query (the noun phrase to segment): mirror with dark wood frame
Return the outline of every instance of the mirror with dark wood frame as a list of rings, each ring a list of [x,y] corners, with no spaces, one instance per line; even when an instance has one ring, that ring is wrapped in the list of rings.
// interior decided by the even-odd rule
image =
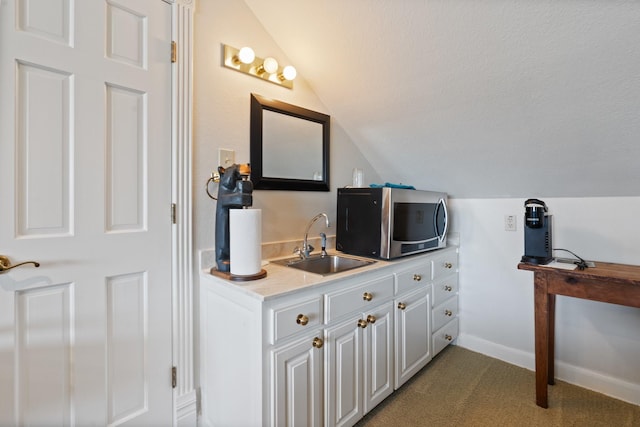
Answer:
[[[251,179],[255,189],[266,190],[329,191],[329,156],[330,134],[330,116],[300,107],[251,93],[250,128],[250,151]]]

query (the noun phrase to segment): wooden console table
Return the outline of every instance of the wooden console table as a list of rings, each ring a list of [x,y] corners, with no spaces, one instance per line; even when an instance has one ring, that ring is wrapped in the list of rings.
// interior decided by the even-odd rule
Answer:
[[[549,266],[518,263],[518,269],[534,271],[535,341],[536,399],[537,406],[548,408],[548,397],[547,384],[554,385],[554,348],[555,326],[555,295],[561,295],[640,308],[640,266],[599,262],[595,261],[596,267],[579,270],[568,270]]]

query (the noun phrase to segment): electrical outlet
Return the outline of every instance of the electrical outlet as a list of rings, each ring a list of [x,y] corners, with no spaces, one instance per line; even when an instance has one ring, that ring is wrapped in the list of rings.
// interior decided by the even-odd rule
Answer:
[[[504,218],[505,231],[516,231],[517,227],[517,224],[516,215],[505,215]]]
[[[229,167],[235,163],[235,154],[234,150],[233,150],[221,148],[219,150],[219,165],[225,168]]]

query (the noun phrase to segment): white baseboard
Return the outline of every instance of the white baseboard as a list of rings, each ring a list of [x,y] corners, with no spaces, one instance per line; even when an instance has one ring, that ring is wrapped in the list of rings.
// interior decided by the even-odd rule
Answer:
[[[197,394],[194,390],[178,398],[176,404],[177,426],[182,427],[196,427],[198,422],[197,417]]]
[[[640,384],[631,383],[623,380],[605,375],[601,373],[570,365],[560,361],[556,361],[555,368],[556,379],[607,395],[614,398],[640,406]],[[535,358],[534,354],[517,349],[511,348],[473,336],[465,334],[460,334],[457,339],[457,345],[464,348],[483,354],[532,371],[535,371]]]

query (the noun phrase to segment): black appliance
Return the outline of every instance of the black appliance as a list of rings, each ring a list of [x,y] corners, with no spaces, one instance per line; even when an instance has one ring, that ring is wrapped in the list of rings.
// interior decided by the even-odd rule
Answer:
[[[229,209],[239,209],[252,206],[252,197],[253,185],[249,178],[250,174],[250,169],[249,165],[238,165],[234,164],[227,168],[219,167],[218,172],[220,175],[218,191],[215,230],[215,248],[217,271],[228,273],[230,270],[230,248],[229,225]]]
[[[525,253],[520,261],[533,264],[547,264],[553,260],[552,231],[552,215],[548,215],[548,209],[546,205],[543,201],[536,199],[527,199],[524,204],[525,209],[524,246]]]
[[[344,253],[377,258],[390,259],[445,247],[448,224],[447,197],[445,193],[389,187],[377,188],[338,188],[337,213],[336,248]]]

